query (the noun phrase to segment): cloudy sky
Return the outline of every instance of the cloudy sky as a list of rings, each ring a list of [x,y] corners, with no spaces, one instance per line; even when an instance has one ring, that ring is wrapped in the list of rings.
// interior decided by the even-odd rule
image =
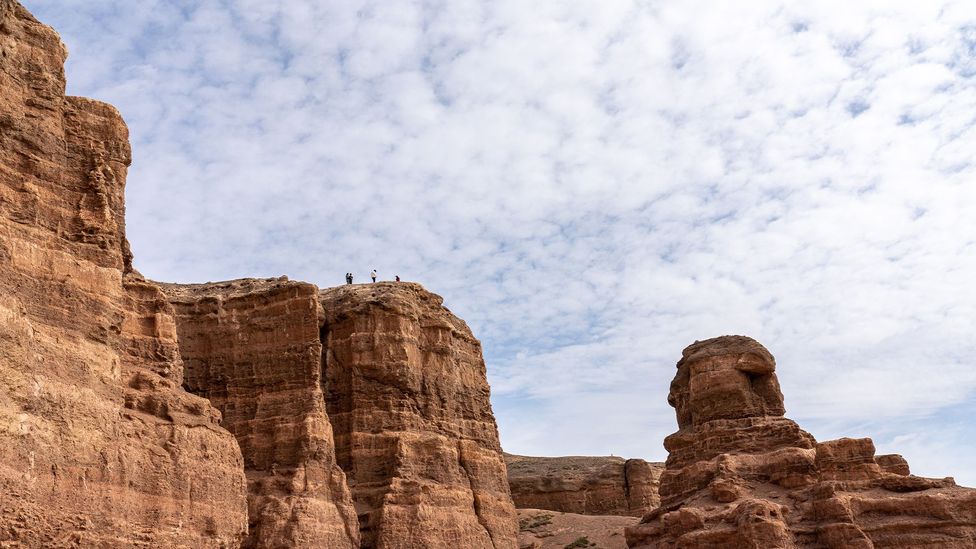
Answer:
[[[752,335],[776,354],[789,415],[818,437],[873,436],[880,452],[903,452],[919,475],[947,476],[976,487],[976,132],[976,10],[971,2],[719,2],[615,0],[586,1],[22,0],[40,19],[58,28],[69,49],[69,93],[106,100],[120,108],[130,127],[135,154],[128,187],[128,229],[139,270],[156,280],[197,281],[286,274],[325,286],[339,284],[350,269],[363,281],[370,268],[424,283],[470,324],[484,344],[503,445],[511,452],[542,455],[607,454],[663,459],[662,438],[677,427],[665,396],[682,348],[695,340],[728,333]]]

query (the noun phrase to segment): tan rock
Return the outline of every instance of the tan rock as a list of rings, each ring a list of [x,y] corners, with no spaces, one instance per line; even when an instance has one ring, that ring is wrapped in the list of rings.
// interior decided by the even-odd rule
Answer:
[[[602,457],[571,456],[567,457],[531,457],[506,454],[509,484],[516,507],[552,510],[567,513],[591,515],[620,515],[641,516],[659,505],[658,486],[663,464],[612,456]]]
[[[644,516],[640,524],[625,530],[630,548],[787,548],[800,547],[838,549],[883,547],[902,548],[928,547],[967,548],[976,546],[976,490],[957,487],[951,479],[928,479],[911,476],[902,456],[877,456],[871,439],[843,439],[819,443],[785,416],[773,358],[758,342],[741,336],[728,336],[695,343],[683,352],[668,400],[676,408],[679,430],[664,441],[669,454],[660,484],[661,506]]]
[[[11,0],[0,0],[0,545],[32,547],[79,546],[236,547],[246,532],[246,498],[241,454],[233,437],[219,425],[219,415],[207,401],[182,391],[182,365],[177,348],[173,311],[158,288],[133,271],[124,231],[124,185],[130,158],[127,130],[115,108],[91,100],[65,97],[63,65],[67,52],[54,31],[36,21],[22,6]]]

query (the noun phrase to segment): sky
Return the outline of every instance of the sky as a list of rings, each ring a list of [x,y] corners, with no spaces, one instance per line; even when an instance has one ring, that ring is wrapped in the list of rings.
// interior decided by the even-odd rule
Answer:
[[[129,125],[134,151],[127,189],[127,227],[137,269],[152,279],[183,282],[286,275],[325,286],[340,285],[346,272],[422,282],[468,323],[483,344],[502,443],[508,452],[533,455],[608,454],[664,460],[662,440],[677,427],[666,397],[682,349],[694,341],[729,333],[753,336],[774,353],[789,415],[819,439],[872,436],[880,453],[903,453],[916,473],[976,486],[976,152],[976,9],[970,1],[723,2],[615,0],[532,1],[188,0],[22,0],[38,18],[56,28],[69,48],[68,91],[117,105]]]

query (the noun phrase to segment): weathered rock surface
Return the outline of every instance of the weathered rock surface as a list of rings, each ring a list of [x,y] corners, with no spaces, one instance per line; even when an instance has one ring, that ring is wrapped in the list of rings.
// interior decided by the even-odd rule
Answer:
[[[63,65],[67,52],[54,31],[36,21],[22,6],[11,0],[0,0],[0,545],[32,547],[85,546],[236,547],[246,532],[246,504],[242,457],[233,436],[219,426],[219,415],[207,401],[182,391],[182,371],[172,310],[158,287],[133,272],[124,231],[124,187],[130,152],[126,127],[115,108],[92,100],[65,97]]]
[[[664,440],[669,453],[660,486],[661,506],[645,516],[639,525],[626,530],[628,545],[633,548],[789,548],[800,547],[836,549],[885,547],[902,548],[976,548],[976,490],[958,487],[951,479],[930,479],[910,476],[907,464],[900,456],[876,456],[871,439],[842,439],[820,443],[784,416],[785,410],[772,355],[756,341],[742,336],[727,336],[696,343],[684,349],[668,400],[675,408],[680,430]]]
[[[35,547],[218,547],[515,548],[517,529],[479,344],[465,324],[442,306],[440,298],[411,283],[352,286],[321,292],[313,285],[280,279],[161,287],[133,271],[124,231],[124,182],[130,158],[126,127],[115,109],[102,103],[64,96],[63,64],[66,53],[57,36],[13,0],[0,0],[0,405],[0,545]]]
[[[271,279],[188,285],[163,284],[163,288],[175,308],[180,349],[185,368],[185,388],[209,400],[223,415],[223,426],[236,436],[243,455],[249,495],[249,536],[244,547],[327,547],[335,549],[360,547],[358,523],[344,474],[336,463],[332,428],[326,412],[322,388],[320,326],[322,314],[315,285],[284,279]]]
[[[464,322],[443,307],[441,298],[410,282],[341,286],[320,293],[325,318],[322,331],[326,407],[334,429],[337,461],[346,473],[358,514],[364,547],[385,548],[511,548],[516,546],[517,525],[496,425],[489,401],[489,389],[480,345]]]
[[[544,509],[561,512],[588,515],[617,515],[642,516],[659,505],[660,500],[658,494],[659,477],[664,467],[662,463],[650,463],[641,459],[627,459],[611,456],[591,457],[585,456],[549,457],[531,457],[506,454],[509,485],[516,508]]]
[[[639,520],[635,517],[612,515],[585,515],[537,509],[519,509],[519,549],[565,549],[569,547],[573,549],[626,549],[626,541],[623,533],[625,528],[635,525]]]

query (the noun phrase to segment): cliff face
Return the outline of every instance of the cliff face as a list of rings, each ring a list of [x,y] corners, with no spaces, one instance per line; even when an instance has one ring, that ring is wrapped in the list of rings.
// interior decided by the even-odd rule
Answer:
[[[784,415],[783,399],[775,373],[775,362],[771,354],[755,340],[739,336],[729,336],[698,342],[684,350],[668,399],[675,408],[680,430],[664,440],[669,453],[660,486],[661,506],[645,516],[640,525],[626,530],[627,542],[631,548],[708,548],[712,547],[868,549],[874,547],[913,548],[918,547],[967,548],[976,546],[976,490],[958,487],[951,479],[927,479],[909,475],[907,463],[899,456],[876,456],[871,439],[843,439],[819,443]]]
[[[181,390],[182,372],[172,311],[158,287],[132,271],[124,230],[124,185],[130,154],[126,127],[114,107],[85,99],[65,97],[64,62],[67,53],[56,34],[12,0],[0,0],[0,541],[33,547],[66,545],[236,547],[246,530],[246,507],[242,457],[232,436],[219,426],[219,415],[206,401]]]
[[[440,298],[413,284],[379,284],[320,291],[314,286],[282,279],[190,285],[156,284],[133,272],[124,230],[124,183],[130,155],[126,126],[112,106],[64,95],[64,49],[56,34],[11,0],[0,0],[0,411],[0,545],[36,547],[63,546],[150,547],[515,548],[517,529],[479,344],[462,321],[442,307]]]
[[[506,454],[509,483],[515,505],[520,509],[541,509],[585,515],[619,515],[642,516],[659,505],[658,486],[663,464],[647,462],[641,459],[626,459],[618,457],[531,457]]]
[[[516,547],[516,515],[510,496],[480,345],[465,324],[442,306],[442,299],[411,283],[379,283],[366,285],[344,286],[321,292],[321,302],[325,316],[322,331],[326,407],[333,424],[338,464],[345,470],[359,516],[364,547],[397,548]]]
[[[223,414],[223,425],[236,436],[243,454],[249,489],[250,533],[246,545],[256,547],[305,546],[387,548],[441,547],[508,548],[516,545],[516,518],[509,491],[479,345],[466,326],[441,305],[442,299],[411,283],[346,286],[320,292],[314,285],[273,278],[195,285],[162,285],[176,311],[176,329],[185,370],[185,388],[210,400]]]
[[[359,547],[358,523],[343,471],[336,464],[332,428],[325,409],[321,372],[320,310],[317,288],[311,284],[276,279],[193,285],[162,285],[176,310],[180,350],[185,366],[185,388],[209,400],[223,415],[223,425],[235,435],[241,448],[248,482],[250,531],[245,547],[328,547],[338,549]]]

